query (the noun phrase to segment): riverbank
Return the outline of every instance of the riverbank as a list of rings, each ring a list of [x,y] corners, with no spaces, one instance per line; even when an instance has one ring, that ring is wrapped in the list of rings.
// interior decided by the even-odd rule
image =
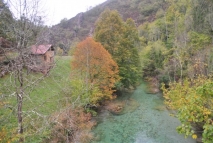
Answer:
[[[160,87],[158,79],[154,77],[147,77],[145,80],[147,84],[145,85],[147,85],[145,89],[145,92],[149,94],[156,94],[160,92]]]

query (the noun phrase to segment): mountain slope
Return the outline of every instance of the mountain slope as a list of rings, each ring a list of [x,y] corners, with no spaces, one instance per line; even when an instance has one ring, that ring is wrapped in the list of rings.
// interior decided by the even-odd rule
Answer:
[[[101,13],[107,8],[111,9],[112,10],[117,10],[125,21],[127,18],[131,18],[135,20],[136,24],[139,25],[144,22],[146,21],[150,21],[150,22],[154,20],[156,16],[156,14],[158,14],[165,9],[165,4],[164,0],[111,0],[107,0],[107,1],[93,8],[86,12],[82,13],[80,13],[74,17],[68,20],[64,19],[58,24],[52,27],[52,36],[50,41],[55,45],[62,44],[66,47],[70,47],[73,41],[76,40],[81,40],[90,35],[93,33],[95,23]]]

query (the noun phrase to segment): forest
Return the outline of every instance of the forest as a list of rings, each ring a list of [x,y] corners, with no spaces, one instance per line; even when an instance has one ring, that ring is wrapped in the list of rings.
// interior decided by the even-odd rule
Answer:
[[[146,92],[153,96],[160,94],[164,100],[163,110],[167,110],[173,118],[177,118],[180,123],[176,128],[177,132],[198,142],[213,143],[213,46],[213,0],[109,0],[93,8],[70,19],[62,19],[60,23],[51,27],[44,25],[44,20],[39,12],[39,5],[37,0],[29,1],[18,0],[17,5],[18,17],[11,11],[7,1],[0,0],[0,126],[0,142],[5,143],[28,142],[43,143],[47,142],[56,143],[66,142],[75,143],[90,143],[97,139],[92,131],[98,124],[96,119],[104,108],[117,115],[125,111],[123,103],[115,103],[116,99],[124,98],[124,94],[133,92],[145,82],[146,86]],[[45,72],[32,70],[38,63],[30,51],[31,45],[54,44],[54,63]],[[128,98],[132,110],[136,110],[137,102]]]

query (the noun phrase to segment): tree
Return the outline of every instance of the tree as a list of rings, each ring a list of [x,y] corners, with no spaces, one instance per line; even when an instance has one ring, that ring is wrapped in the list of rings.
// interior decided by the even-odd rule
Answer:
[[[135,86],[138,81],[140,80],[141,74],[140,62],[137,48],[139,40],[138,35],[137,29],[133,20],[129,19],[125,22],[122,20],[118,12],[114,10],[115,11],[111,11],[107,8],[100,16],[96,24],[95,32],[94,36],[95,40],[101,43],[104,47],[112,56],[113,58],[117,63],[119,67],[119,74],[121,78],[121,82],[124,86],[125,87]]]
[[[190,135],[195,139],[202,136],[202,141],[205,143],[211,143],[213,140],[213,123],[212,119],[213,115],[212,111],[213,109],[213,91],[212,93],[213,84],[212,79],[207,78],[203,76],[200,76],[195,79],[186,79],[181,83],[182,82],[178,82],[170,83],[168,90],[164,86],[162,87],[165,100],[165,103],[169,109],[177,110],[176,115],[181,122],[181,125],[177,128],[177,132],[185,134],[185,136],[189,136]]]
[[[0,0],[0,20],[1,18],[0,27],[0,37],[4,37],[6,39],[10,39],[9,34],[9,33],[6,29],[7,25],[11,23],[12,21],[13,23],[13,19],[12,14],[7,5],[3,0]]]
[[[35,78],[31,77],[25,69],[32,64],[32,59],[31,54],[29,48],[32,44],[36,44],[36,40],[38,36],[41,29],[42,23],[42,17],[39,13],[40,10],[39,7],[40,4],[38,0],[25,1],[19,0],[15,2],[13,1],[9,1],[10,8],[14,11],[9,13],[7,8],[7,12],[1,13],[1,17],[7,18],[3,22],[0,31],[7,35],[13,43],[12,47],[10,47],[12,51],[15,56],[12,58],[6,57],[9,61],[10,70],[11,76],[11,88],[7,85],[3,95],[6,97],[12,95],[16,95],[17,101],[17,118],[18,126],[19,142],[23,142],[24,125],[23,124],[23,103],[25,98],[30,98],[29,93],[34,85],[44,77]]]
[[[116,63],[114,61],[109,53],[103,47],[100,43],[96,42],[90,37],[89,37],[85,39],[85,40],[78,44],[76,49],[74,53],[74,59],[72,62],[72,66],[74,70],[78,72],[80,77],[82,77],[85,84],[86,89],[85,93],[87,97],[90,97],[90,103],[95,103],[95,104],[103,100],[104,99],[111,99],[112,97],[113,89],[115,85],[116,81],[117,83],[119,79],[118,72],[118,67]],[[93,91],[95,87],[98,87],[98,91],[94,94],[92,94]]]
[[[178,0],[180,1],[172,0],[167,1],[168,7],[165,12],[165,16],[163,18],[159,18],[154,21],[150,23],[143,24],[140,28],[140,35],[142,40],[144,39],[146,40],[147,48],[153,46],[153,42],[162,41],[164,46],[166,50],[163,52],[164,58],[161,62],[163,66],[158,73],[158,77],[167,77],[170,81],[172,80],[176,81],[179,79],[184,79],[184,77],[194,77],[198,74],[203,74],[207,75],[210,73],[210,69],[212,69],[211,62],[211,56],[210,52],[211,50],[210,45],[212,41],[209,34],[210,30],[209,30],[211,23],[211,17],[210,8],[204,10],[202,10],[203,7],[209,5],[209,7],[212,5],[210,1],[194,1],[190,0],[186,1]],[[148,71],[154,71],[158,68],[157,65],[159,65],[158,60],[154,60],[153,56],[148,59],[151,62],[147,62],[144,73],[151,73]],[[201,10],[203,12],[197,12]],[[141,61],[145,64],[146,62]]]
[[[140,81],[141,73],[141,66],[138,51],[138,46],[139,40],[138,33],[137,29],[133,20],[129,18],[124,24],[124,31],[122,36],[119,42],[120,43],[118,59],[117,61],[120,69],[124,69],[122,70],[120,70],[120,76],[124,78],[121,79],[121,81],[126,87],[133,86],[138,85],[136,84]]]
[[[100,16],[96,24],[94,36],[94,39],[102,44],[106,50],[110,53],[115,61],[117,61],[117,56],[119,49],[118,49],[120,45],[119,44],[123,30],[123,21],[120,16],[118,12],[114,10],[115,11],[111,11],[108,9],[106,9]]]

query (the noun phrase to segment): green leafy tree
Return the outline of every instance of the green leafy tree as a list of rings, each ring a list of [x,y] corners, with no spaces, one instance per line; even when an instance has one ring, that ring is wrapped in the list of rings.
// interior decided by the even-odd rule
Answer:
[[[120,41],[119,55],[118,54],[119,59],[117,61],[118,64],[120,69],[120,76],[123,77],[125,77],[120,81],[127,87],[128,87],[132,85],[135,86],[140,81],[141,73],[141,66],[138,51],[138,45],[139,41],[138,32],[134,22],[132,19],[127,19],[127,20],[124,24],[124,32],[122,37]]]
[[[188,77],[192,78],[199,74],[210,75],[212,68],[212,60],[210,44],[212,43],[210,32],[210,27],[212,24],[212,13],[211,8],[206,9],[202,11],[203,7],[206,6],[211,7],[212,2],[208,1],[194,1],[190,0],[186,1],[180,0],[169,0],[168,2],[167,0],[168,8],[165,10],[164,17],[161,17],[150,23],[145,23],[139,27],[140,39],[142,39],[144,43],[143,44],[144,47],[153,47],[154,51],[157,49],[153,46],[153,42],[159,41],[163,42],[163,44],[166,50],[162,53],[164,56],[164,60],[156,60],[152,57],[157,57],[159,56],[150,56],[157,53],[150,51],[145,57],[142,57],[143,61],[148,61],[147,63],[142,65],[143,67],[145,64],[144,73],[152,73],[161,77],[167,77],[170,81],[174,80],[183,79],[184,77]],[[161,61],[161,66],[163,62],[163,65],[159,70],[159,62],[157,61]],[[159,72],[154,72],[157,68]]]
[[[135,86],[138,81],[140,80],[141,74],[140,60],[139,59],[138,51],[137,46],[138,48],[139,39],[137,29],[133,20],[129,18],[125,23],[122,19],[117,11],[111,11],[107,8],[100,16],[96,24],[95,32],[94,36],[95,40],[101,43],[109,52],[117,63],[119,67],[119,74],[121,78],[121,82],[125,87],[134,86]]]
[[[111,11],[108,9],[106,9],[100,16],[96,24],[94,36],[95,40],[101,43],[108,52],[112,55],[116,62],[118,59],[116,58],[118,58],[117,56],[119,52],[118,51],[120,45],[119,43],[121,39],[121,35],[123,32],[123,22],[118,12],[116,11]]]
[[[1,18],[0,27],[0,37],[4,37],[5,39],[12,40],[11,37],[11,32],[7,30],[9,25],[13,22],[14,22],[14,20],[12,16],[12,14],[7,5],[3,0],[0,0],[0,20]]]

